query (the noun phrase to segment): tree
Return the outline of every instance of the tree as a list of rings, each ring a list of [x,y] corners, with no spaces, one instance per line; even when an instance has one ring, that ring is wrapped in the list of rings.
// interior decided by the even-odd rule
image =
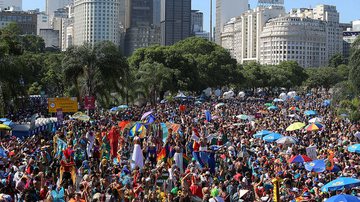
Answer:
[[[305,72],[304,68],[303,68],[295,61],[284,61],[279,64],[278,67],[279,68],[283,69],[285,73],[290,84],[288,85],[292,87],[298,86],[301,86],[303,82],[307,79],[307,75]]]
[[[359,94],[360,92],[360,37],[357,37],[357,38],[353,44],[352,43],[352,48],[351,52],[349,65],[350,67],[350,72],[349,76],[350,82],[354,85],[355,89]]]
[[[72,84],[67,86],[70,94],[72,95],[81,96],[87,95],[92,96],[96,96],[99,101],[103,102],[103,104],[109,103],[111,97],[110,94],[119,90],[121,85],[128,70],[128,66],[125,59],[121,54],[118,48],[110,42],[106,41],[104,42],[97,43],[93,46],[86,44],[79,46],[71,47],[66,52],[62,64],[65,80]]]
[[[329,62],[329,66],[335,68],[339,66],[339,65],[346,64],[346,62],[342,54],[338,53],[334,55],[330,58]]]

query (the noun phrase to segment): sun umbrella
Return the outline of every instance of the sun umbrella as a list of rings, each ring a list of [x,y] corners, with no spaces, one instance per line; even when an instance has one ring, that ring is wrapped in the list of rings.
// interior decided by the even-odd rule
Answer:
[[[360,202],[360,199],[358,197],[350,195],[342,194],[338,195],[337,195],[330,197],[332,198],[327,199],[326,202]]]
[[[360,180],[358,179],[347,177],[340,177],[328,183],[322,187],[321,186],[321,190],[322,192],[326,192],[333,191],[342,190],[345,188],[351,188],[355,187],[360,186]]]
[[[317,115],[317,112],[313,110],[307,110],[303,113],[307,116],[312,116]]]
[[[282,137],[275,141],[279,144],[295,144],[297,143],[297,139],[294,138],[290,136],[286,136]]]
[[[291,163],[300,163],[309,162],[313,160],[309,157],[305,155],[295,155],[297,156],[292,156],[294,157],[290,158],[288,162]]]
[[[0,124],[0,130],[11,130],[11,127],[8,126],[4,124]]]
[[[81,115],[76,118],[77,119],[81,121],[89,121],[90,119],[90,117],[88,115],[84,114]]]
[[[3,122],[3,124],[9,126],[10,127],[14,126],[14,123],[11,121],[5,121],[7,122]]]
[[[293,106],[288,109],[291,111],[297,111],[301,110],[297,107]]]
[[[12,121],[10,119],[6,118],[0,118],[0,122],[5,122]]]
[[[272,132],[267,130],[264,130],[260,131],[253,135],[254,138],[262,138],[262,137],[270,134],[274,132]]]
[[[312,123],[316,123],[314,122],[320,123],[324,120],[323,119],[319,117],[316,117],[311,119],[307,122]]]
[[[267,142],[273,142],[281,138],[282,137],[283,137],[281,134],[277,133],[272,133],[270,134],[269,134],[263,137],[263,140]]]
[[[360,144],[356,144],[349,146],[348,149],[349,152],[360,153]]]
[[[120,109],[125,109],[129,108],[128,105],[121,105],[117,107]]]
[[[263,104],[267,107],[273,106],[273,104],[271,103],[265,103],[267,104]]]
[[[304,163],[305,167],[305,169],[311,172],[317,172],[319,173],[325,171],[326,165],[324,160],[312,160],[314,161]]]
[[[277,98],[276,98],[272,101],[275,102],[283,102],[285,100]]]
[[[235,117],[242,120],[246,120],[249,119],[249,116],[244,114],[240,114],[242,115],[238,115]]]
[[[277,110],[279,108],[276,106],[271,106],[267,108],[269,109],[267,110]]]
[[[153,113],[153,111],[149,111],[145,113],[144,113],[141,118],[141,120],[143,120],[148,116]]]
[[[301,99],[301,97],[296,95],[295,97],[294,95],[294,100],[296,101],[300,101]]]
[[[215,109],[219,109],[218,108],[225,105],[225,103],[219,103],[215,105]]]
[[[146,130],[145,126],[141,123],[137,123],[133,126],[132,126],[129,132],[129,135],[132,137],[134,137],[137,132],[141,138],[145,137],[146,131]]]
[[[296,122],[292,124],[286,128],[286,131],[292,131],[302,129],[305,125],[305,123],[300,122]]]
[[[318,123],[312,123],[313,124],[309,124],[307,127],[306,125],[306,130],[309,131],[314,131],[321,130],[324,126],[322,124]]]

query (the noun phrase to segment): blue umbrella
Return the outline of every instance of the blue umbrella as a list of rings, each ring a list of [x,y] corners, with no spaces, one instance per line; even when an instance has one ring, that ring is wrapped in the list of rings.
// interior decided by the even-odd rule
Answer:
[[[110,109],[110,112],[114,112],[119,110],[119,108],[118,107],[114,107]]]
[[[269,109],[267,110],[277,110],[279,108],[276,106],[271,106],[267,108]]]
[[[326,202],[360,202],[360,199],[358,197],[350,195],[342,194],[338,195],[336,195],[326,200]]]
[[[6,118],[0,118],[0,122],[5,122],[12,121],[10,119]]]
[[[267,130],[264,130],[260,131],[253,135],[254,138],[262,138],[262,137],[267,135],[273,133],[273,132]]]
[[[351,188],[355,187],[360,186],[360,180],[358,179],[347,177],[340,177],[328,183],[322,187],[321,186],[321,190],[322,192],[326,192],[333,191],[342,190],[345,188]]]
[[[307,116],[317,115],[317,112],[313,110],[307,110],[303,113]]]
[[[128,107],[128,105],[121,105],[117,107],[119,108],[117,109],[127,109]]]
[[[272,133],[270,134],[269,134],[263,137],[263,140],[267,142],[273,142],[281,138],[282,137],[283,137],[281,134],[277,133]]]
[[[5,121],[7,122],[3,122],[3,124],[11,127],[15,125],[12,121]]]
[[[331,102],[330,100],[325,100],[322,104],[322,106],[326,107],[330,106]]]
[[[301,97],[299,96],[294,96],[294,100],[296,101],[300,101],[301,99]]]
[[[360,144],[353,144],[355,145],[350,145],[348,148],[348,150],[349,152],[360,153]]]
[[[0,157],[6,158],[7,156],[6,151],[2,148],[0,146]]]
[[[335,164],[332,170],[330,171],[336,173],[341,171],[342,170],[339,166]]]
[[[277,98],[276,98],[272,101],[275,102],[283,102],[285,100]]]
[[[324,160],[313,160],[313,161],[305,163],[304,162],[305,168],[305,169],[311,172],[317,172],[319,173],[325,171],[325,169],[326,165]]]

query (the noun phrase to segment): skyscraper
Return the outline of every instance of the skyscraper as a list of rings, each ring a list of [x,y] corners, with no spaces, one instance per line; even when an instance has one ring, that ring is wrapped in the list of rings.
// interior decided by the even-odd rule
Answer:
[[[161,45],[172,45],[177,42],[191,36],[191,0],[161,0]]]
[[[91,44],[95,44],[96,42],[103,41],[107,40],[112,42],[117,45],[119,45],[120,37],[120,0],[109,0],[105,1],[101,0],[94,0],[90,1],[86,0],[74,0],[74,45],[81,45],[86,42]]]
[[[63,8],[68,5],[73,3],[75,1],[73,0],[46,0],[46,11],[45,11],[47,15],[51,18],[53,17],[54,13],[57,9]]]
[[[216,15],[215,36],[215,42],[219,44],[221,44],[221,34],[223,30],[223,27],[225,24],[227,22],[232,18],[239,16],[244,12],[249,9],[249,4],[248,0],[216,0]]]
[[[9,8],[10,7],[14,7],[16,11],[17,10],[22,10],[22,0],[0,0],[0,10],[4,10]]]
[[[203,32],[203,13],[198,10],[192,10],[191,13],[191,31],[192,33],[199,32]]]

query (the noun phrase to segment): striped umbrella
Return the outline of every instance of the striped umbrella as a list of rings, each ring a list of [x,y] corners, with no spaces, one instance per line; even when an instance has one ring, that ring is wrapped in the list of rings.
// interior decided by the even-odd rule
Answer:
[[[313,131],[321,130],[324,126],[322,124],[318,123],[311,123],[313,124],[308,124],[310,125],[306,126],[306,131],[310,131],[308,132]]]

